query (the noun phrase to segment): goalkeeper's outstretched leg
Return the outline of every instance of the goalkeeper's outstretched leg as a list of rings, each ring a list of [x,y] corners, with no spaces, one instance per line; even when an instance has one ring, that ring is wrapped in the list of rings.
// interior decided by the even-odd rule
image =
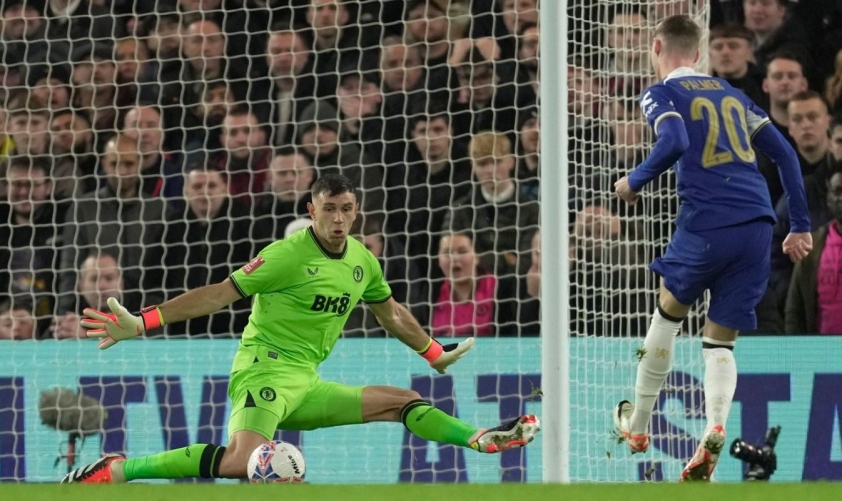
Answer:
[[[364,388],[362,396],[363,422],[384,421],[401,422],[413,434],[423,439],[466,447],[485,453],[498,453],[506,450],[525,446],[532,441],[540,429],[539,419],[533,415],[526,415],[515,418],[504,424],[493,428],[478,428],[445,413],[423,400],[417,392],[388,386],[371,386]]]
[[[143,479],[205,478],[246,478],[248,458],[257,447],[271,440],[275,428],[303,430],[372,422],[402,422],[410,432],[423,439],[470,448],[483,453],[497,453],[525,446],[532,441],[540,430],[539,419],[533,415],[524,415],[492,428],[477,428],[430,405],[415,391],[386,386],[349,387],[335,383],[320,383],[288,417],[279,423],[275,414],[266,408],[248,407],[233,413],[228,429],[235,429],[226,448],[211,444],[199,444],[154,455],[128,459],[120,455],[110,454],[91,464],[78,469],[65,476],[61,483],[118,483]],[[259,434],[244,427],[262,430]],[[356,411],[346,411],[356,406]]]

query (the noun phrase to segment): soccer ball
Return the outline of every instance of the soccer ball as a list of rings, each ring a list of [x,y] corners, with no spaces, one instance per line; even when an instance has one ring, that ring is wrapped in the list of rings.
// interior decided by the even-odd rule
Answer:
[[[281,441],[273,441],[261,445],[254,450],[249,459],[247,472],[251,483],[302,483],[305,472],[305,464],[303,456],[300,450],[292,444]]]

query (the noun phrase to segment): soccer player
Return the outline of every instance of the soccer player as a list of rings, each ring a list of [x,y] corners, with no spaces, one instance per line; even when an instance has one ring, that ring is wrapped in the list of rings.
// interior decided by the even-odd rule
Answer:
[[[702,343],[705,366],[704,384],[707,425],[699,447],[681,474],[681,481],[698,480],[709,481],[725,442],[725,425],[735,391],[737,378],[733,350],[739,330],[756,328],[755,308],[764,293],[770,272],[771,241],[774,212],[763,176],[758,171],[752,143],[776,162],[786,192],[791,219],[790,233],[783,243],[783,250],[794,262],[805,257],[812,248],[809,218],[797,155],[761,109],[724,80],[695,72],[691,67],[698,61],[701,30],[688,16],[672,16],[657,26],[652,47],[652,63],[659,82],[644,91],[639,106],[658,138],[648,158],[628,175],[615,183],[615,193],[628,204],[635,204],[643,187],[674,164],[681,203],[675,233],[663,257],[656,259],[649,267],[661,277],[660,299],[644,342],[645,352],[638,366],[634,404],[623,400],[614,410],[615,424],[627,441],[632,453],[647,451],[649,444],[648,427],[655,403],[672,364],[675,338],[692,304],[708,289],[710,296]]]
[[[352,309],[361,299],[367,303],[382,326],[428,361],[441,374],[473,347],[473,338],[445,347],[425,333],[406,308],[394,301],[377,259],[358,241],[347,236],[358,210],[354,186],[342,175],[326,175],[311,187],[312,202],[307,206],[314,225],[266,247],[260,254],[221,283],[195,289],[158,306],[145,308],[138,317],[131,314],[113,298],[108,299],[111,315],[89,309],[83,312],[88,337],[103,338],[98,347],[105,349],[163,325],[208,315],[244,297],[255,295],[252,312],[233,361],[228,393],[232,403],[227,447],[201,443],[151,456],[130,459],[110,453],[94,463],[69,473],[61,482],[101,483],[124,482],[138,479],[205,478],[246,478],[248,459],[254,449],[272,439],[276,429],[305,430],[378,421],[402,422],[412,433],[424,439],[472,448],[486,454],[526,446],[540,429],[538,418],[530,414],[493,429],[478,429],[431,406],[414,391],[385,386],[354,387],[320,380],[316,369],[330,354]]]

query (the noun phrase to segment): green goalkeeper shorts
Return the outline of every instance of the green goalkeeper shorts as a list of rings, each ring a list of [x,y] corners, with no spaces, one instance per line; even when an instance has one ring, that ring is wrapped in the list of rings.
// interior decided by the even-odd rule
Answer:
[[[362,423],[362,388],[322,381],[311,365],[284,360],[270,348],[262,346],[241,346],[235,356],[228,392],[232,405],[228,426],[229,439],[236,432],[242,430],[254,431],[271,441],[276,429],[291,430],[308,430],[336,426]]]

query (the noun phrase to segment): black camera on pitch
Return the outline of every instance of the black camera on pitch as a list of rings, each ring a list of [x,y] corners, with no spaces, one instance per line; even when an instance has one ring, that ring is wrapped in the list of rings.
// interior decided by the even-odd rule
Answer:
[[[746,463],[743,477],[745,481],[768,480],[775,471],[777,467],[777,457],[774,449],[781,430],[780,425],[769,429],[766,434],[763,447],[759,447],[749,444],[739,438],[734,441],[731,446],[730,451],[731,456],[740,460]]]

